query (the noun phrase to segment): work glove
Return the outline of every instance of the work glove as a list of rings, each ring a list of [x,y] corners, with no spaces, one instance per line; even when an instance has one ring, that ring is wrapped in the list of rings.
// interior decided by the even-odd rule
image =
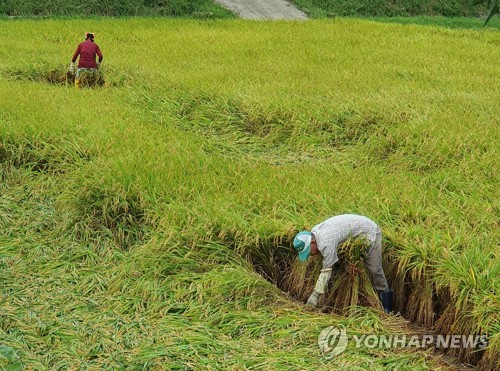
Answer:
[[[318,301],[320,297],[321,294],[315,291],[313,291],[313,292],[308,299],[306,303],[307,305],[315,307],[318,305]]]
[[[75,70],[74,66],[74,62],[71,62],[70,65],[69,69],[70,73],[74,74]]]
[[[314,291],[321,295],[322,294],[324,294],[328,285],[328,283],[332,275],[332,267],[328,267],[330,268],[326,268],[322,269],[315,286]]]
[[[97,68],[99,68],[101,63],[102,62],[96,62]]]

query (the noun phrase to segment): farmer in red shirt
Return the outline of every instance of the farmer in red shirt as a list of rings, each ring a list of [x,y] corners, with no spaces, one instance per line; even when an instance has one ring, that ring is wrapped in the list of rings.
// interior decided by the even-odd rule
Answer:
[[[70,68],[70,72],[73,73],[75,72],[74,64],[79,55],[80,57],[78,64],[78,68],[76,72],[75,81],[75,85],[78,89],[80,86],[80,77],[82,73],[95,73],[99,67],[103,59],[103,56],[100,50],[98,45],[94,43],[94,34],[86,32],[85,37],[85,41],[79,44],[75,52],[71,61]],[[96,55],[99,57],[98,62],[96,62]]]

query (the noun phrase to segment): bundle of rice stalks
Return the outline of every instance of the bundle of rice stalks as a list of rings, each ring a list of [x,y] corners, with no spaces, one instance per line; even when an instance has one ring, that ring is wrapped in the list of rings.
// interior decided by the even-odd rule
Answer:
[[[321,269],[321,259],[309,258],[306,263],[300,262],[297,257],[293,262],[290,269],[286,273],[286,275],[283,280],[283,290],[289,293],[292,297],[304,302],[305,302],[314,289],[315,283]]]
[[[65,85],[70,86],[74,85],[75,79],[75,75],[67,70],[64,66],[60,66],[53,68],[46,64],[29,65],[13,70],[7,72],[8,76],[17,79],[25,79],[29,81],[46,82],[55,85]],[[101,87],[105,85],[105,81],[103,73],[99,70],[89,70],[80,72],[80,81],[82,87],[90,87],[97,86]]]
[[[105,82],[104,77],[100,70],[87,70],[80,73],[80,86],[83,87],[92,87],[96,86],[100,87],[104,86]]]
[[[351,314],[360,306],[368,306],[382,310],[381,304],[377,293],[373,287],[369,273],[366,269],[363,260],[367,252],[368,246],[366,241],[358,239],[349,239],[340,245],[338,250],[339,260],[334,267],[334,271],[323,300],[324,307],[328,310],[343,314],[347,313]],[[319,275],[322,266],[320,257],[312,257],[305,263],[301,263],[297,260],[293,263],[288,275],[283,281],[284,282],[283,289],[295,298],[305,301],[314,289],[315,283]]]
[[[351,314],[355,311],[357,306],[366,306],[381,309],[381,304],[377,293],[372,284],[370,275],[364,264],[363,260],[368,252],[369,244],[366,240],[358,239],[350,239],[339,245],[338,252],[339,260],[334,269],[329,287],[324,299],[325,305],[335,311],[343,314],[347,313]]]
[[[48,72],[46,78],[47,82],[51,84],[58,85],[70,85],[74,84],[75,77],[76,76],[68,71],[66,71],[53,69]]]

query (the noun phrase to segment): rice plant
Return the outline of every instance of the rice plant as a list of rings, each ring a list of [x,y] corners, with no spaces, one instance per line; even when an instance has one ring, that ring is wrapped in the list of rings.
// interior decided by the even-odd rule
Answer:
[[[498,363],[498,175],[498,85],[499,35],[497,30],[456,30],[343,19],[301,22],[264,22],[94,18],[88,19],[0,20],[0,366],[22,363],[28,369],[77,368],[95,369],[250,368],[454,368],[445,358],[425,350],[346,349],[342,356],[327,360],[320,353],[316,338],[323,327],[344,324],[352,334],[407,332],[400,317],[383,315],[367,277],[356,244],[343,247],[343,266],[324,304],[335,309],[324,313],[306,308],[303,302],[314,285],[319,259],[298,265],[289,244],[296,232],[335,214],[349,212],[367,215],[381,226],[384,237],[385,270],[396,293],[397,307],[408,319],[442,333],[489,333],[491,343],[485,351],[457,350],[449,354],[487,369]],[[99,88],[76,90],[69,84],[51,84],[51,70],[63,76],[81,31],[96,30],[105,59],[101,67],[107,84]]]

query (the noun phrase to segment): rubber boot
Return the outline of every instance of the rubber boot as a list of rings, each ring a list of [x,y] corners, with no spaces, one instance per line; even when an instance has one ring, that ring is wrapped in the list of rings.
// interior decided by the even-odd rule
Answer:
[[[390,289],[381,293],[380,292],[379,297],[382,303],[383,308],[385,313],[391,313],[393,310],[393,291],[394,290]]]

